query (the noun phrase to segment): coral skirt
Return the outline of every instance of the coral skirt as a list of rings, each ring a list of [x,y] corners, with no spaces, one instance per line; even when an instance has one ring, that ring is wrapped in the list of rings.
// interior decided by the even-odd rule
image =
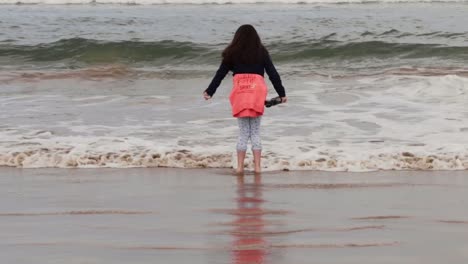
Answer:
[[[257,117],[263,115],[264,111],[264,106],[267,95],[267,89],[265,81],[262,75],[255,74],[235,74],[233,80],[233,88],[230,95],[230,99],[232,110],[232,115],[235,117]]]

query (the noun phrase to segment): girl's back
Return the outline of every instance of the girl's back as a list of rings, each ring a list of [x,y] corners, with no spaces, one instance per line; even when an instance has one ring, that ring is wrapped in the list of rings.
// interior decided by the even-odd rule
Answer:
[[[238,118],[239,130],[239,139],[237,145],[237,157],[238,163],[237,172],[242,174],[244,166],[244,161],[246,153],[248,141],[251,141],[254,156],[255,172],[260,172],[261,168],[260,162],[261,158],[260,123],[264,110],[264,106],[267,92],[267,88],[263,76],[266,71],[276,91],[281,98],[282,103],[287,101],[286,94],[279,75],[274,66],[267,50],[263,45],[254,27],[250,25],[243,25],[236,32],[231,44],[222,52],[223,59],[221,64],[209,86],[204,92],[204,96],[207,100],[211,98],[228,72],[232,71],[234,76],[233,83],[233,88],[231,92],[230,99],[233,115]]]

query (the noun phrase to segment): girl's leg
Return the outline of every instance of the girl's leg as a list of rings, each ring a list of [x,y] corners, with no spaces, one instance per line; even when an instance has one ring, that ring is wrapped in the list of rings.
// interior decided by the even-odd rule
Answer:
[[[237,150],[237,167],[236,171],[238,174],[242,174],[244,171],[244,162],[246,154],[246,151],[243,151]]]
[[[254,158],[255,172],[257,173],[261,172],[261,153],[262,147],[261,143],[260,132],[261,116],[253,118],[250,118],[250,135],[252,146],[252,150]]]
[[[237,173],[243,173],[244,167],[244,162],[246,154],[247,147],[248,141],[250,137],[250,128],[249,119],[248,117],[244,117],[242,118],[238,118],[239,132],[239,136],[237,144]]]

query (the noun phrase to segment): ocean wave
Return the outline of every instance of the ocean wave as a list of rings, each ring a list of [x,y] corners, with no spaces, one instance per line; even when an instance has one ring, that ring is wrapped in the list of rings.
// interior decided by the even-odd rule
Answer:
[[[192,4],[196,5],[205,4],[263,4],[267,3],[290,4],[357,4],[380,3],[428,3],[433,2],[454,3],[452,2],[460,3],[467,2],[467,0],[0,0],[0,4],[51,4],[55,5],[66,4],[114,4],[137,5],[173,4]]]
[[[79,38],[71,38],[45,44],[31,45],[17,45],[10,43],[0,44],[0,57],[11,58],[23,63],[25,61],[36,63],[51,62],[59,62],[78,67],[83,65],[113,63],[136,64],[140,63],[197,65],[202,64],[217,64],[221,56],[221,49],[225,44],[210,45],[188,42],[181,42],[170,40],[165,40],[152,42],[132,41],[113,42]],[[317,40],[310,40],[294,42],[274,42],[266,44],[276,61],[293,62],[326,59],[345,60],[360,59],[379,59],[398,58],[403,59],[436,58],[468,61],[468,46],[450,46],[431,44],[394,43],[379,41],[372,41],[350,42],[331,40],[324,38]]]
[[[152,61],[157,61],[161,63],[181,61],[196,63],[196,60],[201,60],[216,57],[218,53],[210,49],[191,42],[180,42],[168,40],[153,42],[126,41],[116,42],[112,42],[81,38],[73,38],[69,39],[63,39],[52,43],[33,45],[22,45],[0,44],[0,57],[7,57],[20,58],[25,61],[34,62],[43,62],[66,61],[70,63],[87,64],[115,63],[119,62],[134,63]]]

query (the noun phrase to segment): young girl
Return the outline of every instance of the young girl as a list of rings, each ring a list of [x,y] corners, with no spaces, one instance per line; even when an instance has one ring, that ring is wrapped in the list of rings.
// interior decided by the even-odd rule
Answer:
[[[242,174],[244,167],[244,161],[246,153],[248,140],[251,140],[253,154],[256,174],[261,171],[261,156],[260,123],[264,110],[264,105],[267,92],[267,88],[263,76],[266,71],[276,91],[280,97],[282,103],[286,103],[287,99],[280,77],[273,64],[268,52],[262,43],[254,27],[250,25],[242,25],[237,30],[232,41],[225,49],[222,54],[223,59],[221,64],[209,86],[204,92],[204,98],[207,100],[213,96],[223,79],[229,71],[233,71],[233,88],[230,95],[233,116],[238,118],[238,123],[240,131],[237,147],[237,162],[238,160],[237,172]]]

